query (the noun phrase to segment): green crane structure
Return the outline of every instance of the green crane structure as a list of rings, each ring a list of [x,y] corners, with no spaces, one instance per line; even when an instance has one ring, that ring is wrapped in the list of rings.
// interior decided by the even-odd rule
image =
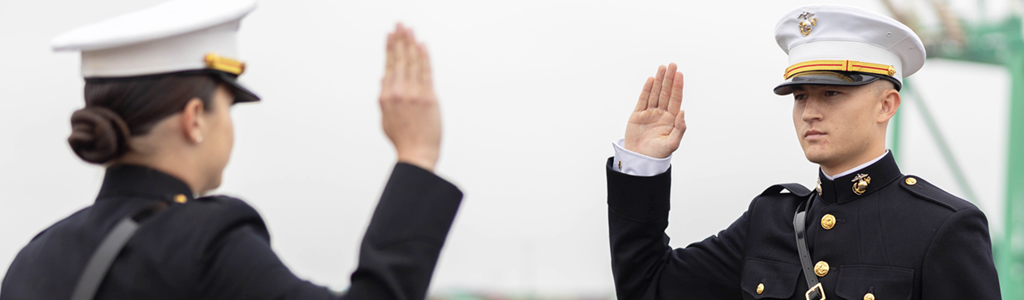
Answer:
[[[993,248],[1003,299],[1024,299],[1024,33],[1021,15],[1014,14],[996,21],[986,22],[984,16],[974,23],[966,22],[956,17],[944,2],[937,0],[929,0],[942,23],[942,33],[930,39],[924,35],[928,58],[941,58],[1002,66],[1007,68],[1010,77],[1011,89],[1008,116],[1009,123],[1004,212],[1004,230],[1002,236],[993,236]],[[978,200],[925,103],[914,91],[910,83],[906,82],[904,91],[917,99],[916,105],[953,176],[965,197],[977,204]],[[894,7],[889,0],[882,0],[895,18],[910,26],[922,35],[914,21]],[[899,158],[900,120],[898,114],[894,121],[892,151]],[[979,0],[979,11],[984,11],[984,2]]]

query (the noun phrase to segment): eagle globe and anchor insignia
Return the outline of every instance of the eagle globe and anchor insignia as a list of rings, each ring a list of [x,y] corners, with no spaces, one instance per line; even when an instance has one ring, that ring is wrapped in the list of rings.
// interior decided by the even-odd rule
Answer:
[[[816,24],[816,18],[813,17],[816,16],[812,13],[806,11],[798,16],[798,19],[804,20],[799,23],[799,27],[800,31],[804,36],[808,36],[813,28]]]
[[[858,195],[861,195],[865,193],[867,187],[870,183],[871,179],[868,174],[857,174],[852,181],[854,183],[852,188],[854,193]]]

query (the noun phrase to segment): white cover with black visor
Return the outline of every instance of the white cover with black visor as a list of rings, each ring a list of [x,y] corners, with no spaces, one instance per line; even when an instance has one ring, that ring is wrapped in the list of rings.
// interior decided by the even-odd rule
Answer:
[[[801,85],[822,85],[855,86],[867,84],[882,79],[891,81],[898,91],[902,86],[902,79],[919,71],[925,62],[926,54],[922,40],[907,26],[887,16],[853,7],[836,5],[817,5],[798,8],[784,15],[775,28],[777,44],[789,55],[789,66],[784,73],[784,81],[775,88],[774,92],[779,95],[787,95],[793,92],[793,87]]]
[[[241,20],[255,8],[256,0],[174,0],[152,7],[73,29],[54,38],[50,43],[55,51],[81,51],[81,73],[87,82],[96,82],[183,73],[208,73],[235,89],[235,102],[259,101],[259,97],[238,82],[236,78],[245,71],[245,64],[238,60],[237,33]]]

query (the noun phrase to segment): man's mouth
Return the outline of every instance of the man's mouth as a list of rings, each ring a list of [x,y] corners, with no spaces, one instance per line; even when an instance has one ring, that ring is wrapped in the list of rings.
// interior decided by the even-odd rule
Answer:
[[[804,138],[810,140],[814,140],[822,138],[827,134],[825,133],[820,131],[814,130],[807,130],[806,132],[805,130]]]

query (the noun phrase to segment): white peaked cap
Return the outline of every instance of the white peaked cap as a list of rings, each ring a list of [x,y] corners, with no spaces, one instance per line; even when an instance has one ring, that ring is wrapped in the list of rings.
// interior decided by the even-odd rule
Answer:
[[[902,79],[919,71],[925,62],[926,54],[922,40],[907,26],[889,17],[857,8],[837,5],[816,5],[798,8],[784,15],[776,26],[776,39],[778,44],[789,56],[789,67],[784,74],[785,81],[776,88],[776,93],[782,95],[791,93],[789,86],[804,84],[824,84],[837,83],[836,78],[847,83],[837,85],[864,85],[880,78],[893,81],[898,89],[902,87]],[[834,77],[830,80],[823,80],[830,76],[843,76],[844,78]],[[803,76],[814,76],[814,78],[798,78]],[[832,74],[823,77],[825,73]]]
[[[253,94],[233,80],[244,71],[244,63],[238,62],[237,35],[241,19],[251,12],[256,6],[255,0],[174,0],[152,7],[73,29],[54,38],[50,43],[55,51],[81,51],[81,73],[87,80],[97,78],[120,78],[192,71],[208,71],[225,79],[232,85],[246,93]]]

